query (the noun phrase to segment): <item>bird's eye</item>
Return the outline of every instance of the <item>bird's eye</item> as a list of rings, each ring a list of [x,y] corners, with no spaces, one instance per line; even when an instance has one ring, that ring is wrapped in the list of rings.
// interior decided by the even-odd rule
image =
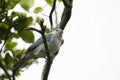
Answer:
[[[60,30],[55,30],[58,31]]]

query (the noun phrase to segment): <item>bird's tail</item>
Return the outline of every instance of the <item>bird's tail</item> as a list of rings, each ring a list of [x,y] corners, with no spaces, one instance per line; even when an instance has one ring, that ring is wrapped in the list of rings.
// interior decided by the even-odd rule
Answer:
[[[28,59],[25,57],[21,58],[13,67],[13,71],[15,71],[19,70]]]

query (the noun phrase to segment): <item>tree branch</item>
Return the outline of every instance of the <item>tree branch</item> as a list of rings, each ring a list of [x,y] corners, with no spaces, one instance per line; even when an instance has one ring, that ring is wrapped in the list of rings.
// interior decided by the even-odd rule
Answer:
[[[3,48],[5,45],[7,41],[11,28],[9,28],[5,36],[3,45],[2,46],[0,50],[0,55],[2,52]]]
[[[52,62],[50,55],[49,49],[47,43],[46,36],[45,35],[45,31],[46,27],[43,25],[44,21],[41,21],[40,23],[41,29],[42,35],[41,33],[42,37],[44,43],[45,51],[47,57],[46,60],[42,74],[41,79],[42,80],[47,80],[48,78],[48,77],[50,70]]]
[[[59,26],[63,31],[65,27],[69,20],[71,16],[72,10],[72,6],[73,0],[62,0],[64,5],[64,10],[62,14],[61,20]]]
[[[59,27],[64,30],[65,27],[71,16],[72,4],[72,0],[68,0],[67,2],[67,0],[63,0],[63,3],[65,7],[64,9],[60,23],[60,26]],[[47,43],[48,42],[44,39],[46,39],[44,34],[43,32],[42,36],[44,43],[45,48],[46,46],[45,52],[46,50],[47,59],[46,60],[42,74],[42,76],[41,80],[47,80],[48,76],[48,74],[49,74],[53,59],[54,59],[54,56],[52,60],[50,57],[49,50],[50,49],[47,49],[48,48]],[[51,26],[53,25],[52,18],[52,14],[55,8],[56,0],[54,0],[54,4],[50,13],[50,20]],[[43,25],[44,24],[40,25],[42,29],[43,27],[42,28]],[[51,28],[52,28],[53,27],[51,27]]]
[[[46,59],[44,67],[42,72],[41,79],[42,80],[48,80],[48,77],[52,63],[51,59],[50,61],[47,59]]]
[[[9,80],[11,80],[11,76],[10,75],[6,69],[0,61],[0,66],[3,70],[7,76]]]
[[[52,15],[55,9],[56,5],[56,0],[54,0],[53,5],[53,6],[49,15],[49,20],[51,25],[51,29],[52,31],[53,27]]]
[[[41,34],[43,33],[41,31],[36,29],[32,27],[28,27],[24,29],[27,30],[32,30],[37,32]]]
[[[41,26],[41,30],[38,30],[34,28],[32,28],[30,27],[25,29],[30,30],[36,31],[40,33],[42,37],[45,49],[46,59],[43,71],[41,76],[41,80],[47,80],[48,78],[48,77],[50,70],[52,62],[49,51],[49,48],[48,47],[46,38],[45,33],[46,25],[45,27],[43,23],[45,22],[42,20],[41,20],[39,24]]]
[[[11,28],[12,27],[10,27],[7,32],[5,36],[3,45],[1,47],[0,52],[0,56],[2,53],[3,47],[4,47],[7,41]],[[9,80],[11,80],[11,77],[7,70],[4,66],[0,60],[0,66],[3,70],[7,76]]]

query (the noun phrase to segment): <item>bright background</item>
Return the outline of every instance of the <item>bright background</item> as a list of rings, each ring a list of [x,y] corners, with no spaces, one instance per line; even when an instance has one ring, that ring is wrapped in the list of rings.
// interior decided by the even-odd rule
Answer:
[[[58,55],[55,59],[53,63],[49,77],[49,80],[120,80],[120,0],[72,0],[74,1],[72,17],[71,18],[65,29],[63,36],[65,42],[62,46]],[[40,80],[41,74],[42,69],[44,61],[43,59],[39,59],[39,64],[33,64],[33,65],[29,67],[29,69],[22,73],[22,75],[17,79],[20,80]]]

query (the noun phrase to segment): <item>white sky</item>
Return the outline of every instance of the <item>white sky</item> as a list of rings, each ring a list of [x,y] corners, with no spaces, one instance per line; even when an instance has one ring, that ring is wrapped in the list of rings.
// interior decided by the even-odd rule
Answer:
[[[71,19],[67,25],[64,32],[64,43],[62,46],[58,55],[55,59],[53,63],[49,77],[49,80],[120,80],[120,0],[73,0],[74,2],[73,11]],[[39,66],[38,64],[34,64],[19,77],[18,80],[40,80],[42,67],[43,65],[43,60],[39,59]]]

